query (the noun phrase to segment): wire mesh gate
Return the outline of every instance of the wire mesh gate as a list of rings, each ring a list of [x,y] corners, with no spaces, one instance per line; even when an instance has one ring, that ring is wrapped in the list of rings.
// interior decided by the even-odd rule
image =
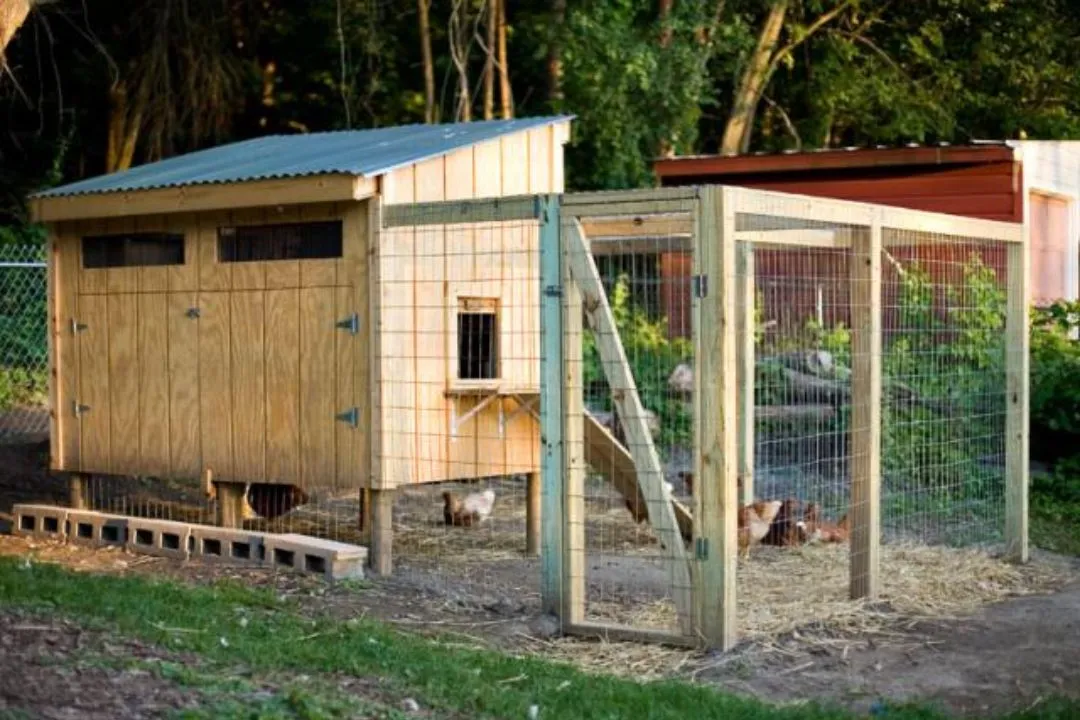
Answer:
[[[37,245],[0,245],[0,443],[40,441],[47,435],[49,423],[48,400],[47,295],[45,248]]]

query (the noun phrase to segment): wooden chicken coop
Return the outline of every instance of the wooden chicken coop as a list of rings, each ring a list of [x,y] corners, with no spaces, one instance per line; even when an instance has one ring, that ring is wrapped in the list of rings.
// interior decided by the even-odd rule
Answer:
[[[267,137],[206,150],[43,191],[31,197],[35,218],[49,227],[51,467],[73,475],[73,499],[88,475],[139,475],[165,480],[213,477],[219,504],[237,511],[249,483],[305,489],[323,487],[367,493],[374,568],[389,572],[393,491],[401,485],[539,472],[538,393],[539,303],[511,300],[538,297],[537,273],[468,260],[482,242],[493,259],[507,243],[535,243],[535,234],[493,226],[426,233],[384,228],[380,217],[396,204],[562,192],[563,146],[569,136],[570,117],[542,118]],[[478,361],[457,356],[475,337],[492,351]],[[531,337],[537,352],[509,352],[522,337]],[[492,440],[477,429],[498,424],[503,431]]]

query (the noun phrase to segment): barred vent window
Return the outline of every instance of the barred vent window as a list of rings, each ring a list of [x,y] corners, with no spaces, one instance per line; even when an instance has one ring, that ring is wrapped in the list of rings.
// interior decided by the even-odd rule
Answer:
[[[287,260],[342,258],[342,221],[311,222],[250,226],[220,227],[218,231],[219,245],[219,260],[223,263]]]

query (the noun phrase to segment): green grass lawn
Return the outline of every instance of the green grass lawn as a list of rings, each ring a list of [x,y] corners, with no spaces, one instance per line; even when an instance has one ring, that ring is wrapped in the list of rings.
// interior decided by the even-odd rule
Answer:
[[[203,666],[190,682],[210,682],[207,677],[227,677],[230,668],[242,667],[252,676],[291,677],[300,673],[316,678],[302,691],[295,691],[290,702],[265,713],[254,706],[240,713],[247,717],[342,717],[355,715],[328,690],[320,696],[318,677],[343,676],[379,679],[403,698],[412,697],[439,716],[510,718],[528,718],[531,705],[539,706],[538,718],[709,718],[765,720],[853,717],[842,711],[814,706],[776,707],[676,681],[642,683],[606,676],[592,676],[566,665],[465,648],[399,631],[373,621],[302,618],[295,603],[279,601],[273,594],[236,585],[192,586],[144,578],[97,576],[11,558],[0,558],[0,606],[38,614],[58,615],[165,648],[196,654]],[[1011,717],[1047,720],[1080,717],[1080,705],[1045,703],[1029,713]],[[926,709],[890,706],[884,716],[894,720],[941,717]]]

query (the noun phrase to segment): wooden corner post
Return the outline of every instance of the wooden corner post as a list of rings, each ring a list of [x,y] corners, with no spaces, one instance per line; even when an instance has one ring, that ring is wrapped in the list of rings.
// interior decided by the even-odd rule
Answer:
[[[738,422],[738,458],[739,500],[741,505],[752,504],[755,499],[754,479],[755,427],[755,335],[756,327],[755,316],[756,296],[754,250],[752,242],[739,242],[736,247],[735,283],[736,287],[737,341]]]
[[[1026,229],[1023,242],[1010,244],[1007,253],[1007,267],[1006,372],[1007,403],[1006,412],[1006,450],[1005,531],[1006,557],[1013,562],[1026,563],[1029,559],[1028,514],[1029,470],[1029,356],[1030,348],[1029,325],[1029,286],[1030,260],[1028,240]]]
[[[880,532],[882,348],[882,228],[876,212],[870,226],[859,230],[854,235],[850,260],[850,284],[852,368],[852,405],[850,425],[851,482],[850,513],[852,531],[850,550],[850,595],[855,599],[876,597],[880,588]]]
[[[558,196],[547,196],[541,199],[540,217],[541,329],[541,438],[542,446],[541,469],[541,593],[544,612],[564,617],[564,535],[565,501],[564,479],[565,461],[563,435],[564,409],[563,276],[560,241],[560,208]]]
[[[734,199],[725,187],[702,187],[695,221],[694,265],[700,291],[694,301],[697,307],[694,400],[696,422],[695,441],[695,550],[697,558],[693,597],[695,629],[707,645],[726,651],[736,642],[736,575],[738,486],[738,343],[736,259]]]

